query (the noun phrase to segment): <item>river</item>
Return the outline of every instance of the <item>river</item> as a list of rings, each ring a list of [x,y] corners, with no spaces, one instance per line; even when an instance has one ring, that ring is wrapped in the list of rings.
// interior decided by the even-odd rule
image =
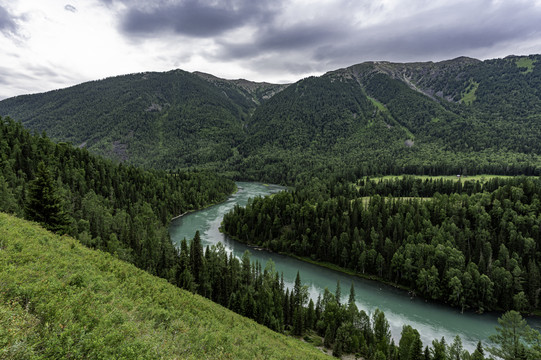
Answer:
[[[315,299],[327,288],[334,293],[338,279],[345,302],[348,298],[350,286],[354,283],[357,307],[371,314],[377,307],[384,312],[389,322],[393,338],[398,345],[403,324],[408,324],[418,330],[425,345],[431,344],[433,339],[440,339],[443,335],[449,345],[457,334],[462,338],[464,347],[471,352],[480,339],[486,346],[490,334],[494,333],[498,315],[485,313],[481,315],[470,312],[461,313],[457,310],[437,303],[427,302],[420,298],[411,299],[405,291],[373,281],[345,274],[278,254],[252,248],[229,238],[218,230],[224,214],[237,204],[244,206],[250,198],[274,193],[285,189],[279,186],[256,183],[238,182],[239,191],[224,202],[202,210],[184,215],[173,220],[169,229],[172,240],[178,245],[183,238],[190,239],[199,229],[204,247],[222,242],[228,251],[232,251],[239,258],[247,248],[251,253],[251,261],[260,261],[263,265],[270,259],[274,260],[277,272],[283,273],[285,284],[292,289],[297,272],[299,270],[302,283],[308,285],[311,298]],[[541,321],[537,318],[528,320],[530,325],[541,329]]]

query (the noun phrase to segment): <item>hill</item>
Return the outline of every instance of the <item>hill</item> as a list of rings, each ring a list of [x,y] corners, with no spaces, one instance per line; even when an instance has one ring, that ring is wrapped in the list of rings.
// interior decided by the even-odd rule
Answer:
[[[203,74],[196,75],[179,70],[162,73],[139,73],[89,82],[65,89],[40,94],[20,96],[4,100],[1,112],[22,121],[27,128],[40,132],[45,131],[52,138],[58,141],[66,141],[112,159],[155,168],[185,168],[195,165],[215,166],[231,156],[234,147],[244,139],[243,124],[257,105],[283,86],[277,85],[217,80]]]
[[[108,254],[86,248],[70,237],[54,235],[32,223],[0,213],[0,275],[2,287],[0,294],[0,358],[24,358],[163,359],[251,359],[255,358],[282,359],[316,359],[325,357],[320,351],[298,340],[281,335],[221,307],[203,298],[180,289]]]
[[[202,73],[189,73],[179,70],[163,73],[132,74],[83,84],[70,88],[42,94],[15,97],[0,102],[0,113],[21,120],[26,127],[39,131],[44,130],[55,140],[68,141],[108,157],[140,165],[169,169],[194,167],[213,170],[238,178],[291,183],[313,176],[341,172],[370,173],[463,174],[486,173],[538,175],[541,171],[541,78],[540,55],[481,61],[465,57],[439,62],[410,63],[368,62],[329,72],[321,76],[306,78],[288,86],[237,80],[226,80]]]

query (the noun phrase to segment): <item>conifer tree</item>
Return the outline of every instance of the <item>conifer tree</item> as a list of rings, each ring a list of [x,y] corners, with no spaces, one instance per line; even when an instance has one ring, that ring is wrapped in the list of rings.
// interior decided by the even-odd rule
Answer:
[[[335,293],[335,297],[336,301],[339,306],[341,305],[341,291],[340,280],[337,280],[337,283]]]
[[[190,247],[190,260],[191,270],[194,277],[195,282],[201,285],[201,280],[203,269],[203,258],[204,254],[199,231],[196,231],[194,238],[192,240]]]
[[[483,360],[485,359],[484,354],[484,349],[483,349],[481,341],[479,341],[476,348],[472,354],[471,359],[474,360]]]
[[[294,286],[293,307],[293,331],[295,335],[302,335],[303,329],[303,307],[302,309],[303,302],[302,285],[299,272],[297,273]]]
[[[541,343],[541,334],[537,331],[529,327],[526,322],[518,312],[514,311],[509,311],[503,315],[498,320],[499,325],[496,329],[497,333],[489,337],[494,346],[488,348],[489,352],[493,355],[505,360],[515,360],[522,352],[526,352],[530,359],[537,359],[541,357],[541,352],[538,344]],[[526,346],[523,351],[521,347]]]
[[[54,182],[50,173],[43,161],[39,161],[38,170],[35,179],[29,185],[25,209],[26,218],[40,223],[48,230],[59,233],[65,231],[67,227],[67,217],[62,208],[62,204],[60,198],[57,193]]]

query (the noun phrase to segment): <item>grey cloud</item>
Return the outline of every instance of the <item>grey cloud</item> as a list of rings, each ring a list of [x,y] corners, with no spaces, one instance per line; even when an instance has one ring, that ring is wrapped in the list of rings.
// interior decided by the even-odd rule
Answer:
[[[255,42],[243,44],[237,44],[226,41],[221,42],[222,50],[219,56],[227,58],[244,58],[254,56],[262,53],[290,51],[296,51],[310,49],[322,43],[331,42],[335,39],[342,36],[347,35],[343,30],[338,28],[334,25],[330,24],[324,26],[320,24],[298,24],[293,26],[282,28],[274,27],[260,31]]]
[[[441,8],[423,13],[414,18],[410,18],[393,24],[384,24],[362,30],[358,37],[350,37],[318,49],[313,54],[313,59],[321,61],[326,60],[334,63],[346,60],[354,62],[367,57],[374,60],[416,61],[429,60],[433,58],[450,58],[462,55],[467,55],[480,49],[504,45],[510,42],[520,42],[532,36],[540,36],[539,20],[541,16],[541,8],[526,2],[519,2],[495,4],[490,1],[467,3],[460,4],[461,9],[450,6]]]
[[[213,39],[215,46],[200,55],[213,62],[239,62],[245,67],[259,72],[299,74],[330,70],[368,60],[413,61],[441,60],[462,56],[475,56],[491,49],[512,49],[511,45],[541,37],[541,28],[538,24],[541,17],[541,6],[530,0],[507,1],[487,0],[459,0],[451,2],[427,0],[419,0],[395,10],[388,10],[397,4],[372,0],[338,0],[318,12],[317,4],[306,10],[315,10],[311,16],[301,14],[297,17],[286,11],[293,3],[282,0],[278,2],[246,0],[184,0],[176,1],[158,0],[151,2],[140,0],[98,0],[107,7],[116,11],[120,32],[128,38],[166,38],[170,35],[181,35],[185,37]],[[230,38],[228,31],[238,29],[244,26],[250,29],[249,37]],[[365,16],[358,18],[360,12]],[[189,49],[183,49],[185,55]]]
[[[129,9],[122,14],[120,29],[124,34],[132,36],[151,36],[167,32],[196,37],[211,37],[220,35],[229,30],[236,29],[251,23],[265,24],[273,19],[278,3],[269,4],[264,1],[243,0],[209,1],[185,0],[181,2],[169,2],[161,1],[150,6],[145,3],[130,2],[125,0],[124,3]]]
[[[359,26],[349,15],[348,9],[340,14],[330,14],[330,19],[317,19],[311,23],[282,28],[275,26],[258,31],[254,41],[240,45],[224,41],[221,45],[221,50],[214,55],[219,59],[233,60],[242,58],[247,65],[263,56],[268,69],[300,72],[299,67],[305,66],[306,73],[323,68],[328,70],[369,60],[414,61],[442,60],[464,55],[471,56],[480,53],[482,49],[502,48],[513,43],[517,44],[534,37],[540,38],[541,34],[539,23],[541,16],[541,8],[528,1],[502,2],[485,1],[465,1],[405,15],[400,19],[393,21],[383,21],[368,27]],[[290,66],[294,58],[300,62],[298,67]],[[279,60],[284,56],[290,57],[289,62]],[[336,17],[342,15],[342,21],[337,21]]]
[[[77,8],[74,6],[70,4],[66,4],[68,5],[65,5],[64,9],[67,11],[73,12],[73,13],[77,12]]]
[[[0,31],[6,35],[11,34],[15,34],[17,31],[17,25],[15,21],[15,17],[10,14],[1,4],[0,7]]]
[[[16,69],[0,65],[0,100],[5,98],[23,94],[34,93],[52,90],[58,88],[67,86],[67,84],[74,84],[82,82],[80,74],[75,74],[68,69],[50,64],[46,65],[38,65],[24,64],[24,70]],[[47,79],[47,81],[42,80]]]

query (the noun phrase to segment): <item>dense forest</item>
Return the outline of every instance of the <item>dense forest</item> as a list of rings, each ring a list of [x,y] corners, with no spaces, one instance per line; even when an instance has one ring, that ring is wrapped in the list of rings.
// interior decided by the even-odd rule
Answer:
[[[538,55],[481,61],[464,57],[442,62],[408,63],[368,62],[333,71],[318,77],[308,77],[288,86],[220,79],[208,74],[186,72],[179,70],[162,73],[143,73],[120,76],[81,84],[70,88],[39,94],[20,96],[0,101],[0,114],[21,120],[26,127],[40,132],[45,129],[54,141],[67,141],[113,159],[149,168],[166,169],[202,169],[215,171],[235,179],[266,181],[290,185],[303,183],[315,174],[323,178],[339,172],[361,169],[370,174],[480,174],[541,175],[539,110],[541,106],[541,68]]]
[[[355,301],[355,290],[352,284],[345,303],[339,281],[333,294],[328,289],[315,301],[308,296],[308,287],[303,286],[298,272],[292,289],[285,287],[283,279],[276,270],[270,259],[263,269],[262,264],[250,262],[250,255],[247,250],[240,259],[228,254],[221,243],[203,249],[198,231],[189,243],[185,238],[180,244],[180,275],[176,285],[206,297],[242,315],[250,318],[276,331],[298,336],[314,345],[332,349],[333,356],[340,357],[344,354],[352,354],[373,360],[416,359],[443,360],[448,359],[483,360],[485,351],[481,342],[471,354],[463,348],[461,337],[457,336],[448,345],[444,338],[433,341],[431,345],[423,347],[419,332],[407,324],[403,326],[399,343],[395,344],[390,331],[390,326],[383,312],[376,309],[371,315],[357,308]],[[541,334],[529,328],[518,312],[505,313],[502,318],[498,332],[503,331],[505,339],[513,330],[520,334],[515,342],[506,342],[496,336],[492,337],[489,352],[505,358],[514,359],[518,355],[525,359],[534,359],[541,354]]]
[[[318,187],[290,192],[283,192],[270,197],[254,199],[244,208],[238,206],[224,217],[222,230],[243,242],[263,246],[272,250],[329,263],[405,287],[426,298],[441,301],[463,309],[472,309],[480,312],[497,309],[527,311],[538,310],[541,279],[539,267],[541,256],[538,244],[541,240],[541,179],[525,177],[503,179],[494,177],[482,184],[478,181],[423,180],[412,177],[377,182],[366,178],[358,184],[343,182],[320,183]]]
[[[8,118],[1,118],[0,124],[0,210],[42,223],[48,229],[78,238],[83,244],[115,254],[120,258],[154,274],[167,278],[174,276],[176,250],[169,237],[167,226],[172,217],[223,200],[235,190],[234,182],[206,172],[169,172],[153,170],[146,171],[132,166],[126,166],[96,157],[84,149],[78,149],[66,144],[56,144],[44,136],[32,135],[20,124]]]

